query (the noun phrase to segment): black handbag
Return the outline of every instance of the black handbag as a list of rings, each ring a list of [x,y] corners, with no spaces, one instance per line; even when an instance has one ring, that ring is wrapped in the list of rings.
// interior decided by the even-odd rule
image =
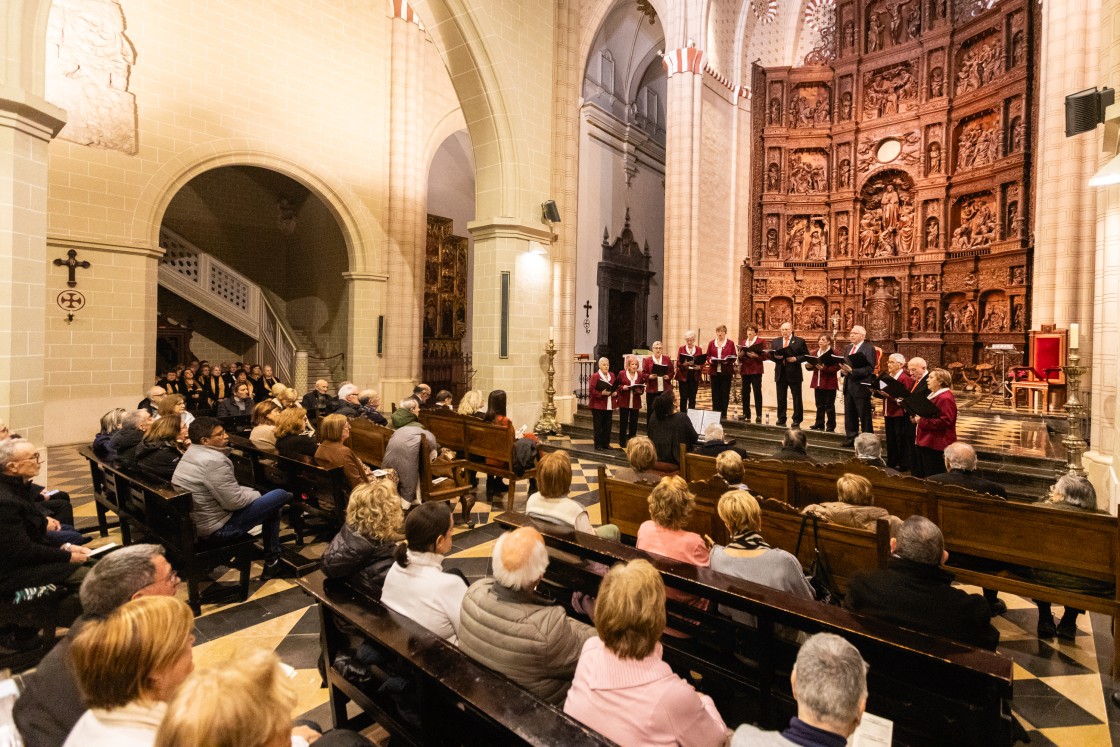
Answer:
[[[813,558],[808,567],[803,568],[808,582],[813,589],[816,600],[828,604],[840,605],[842,598],[834,582],[832,573],[826,556],[820,549],[818,524],[820,519],[814,514],[808,513],[803,516],[794,555],[800,560],[800,547],[805,534],[806,525],[811,523],[813,539]]]

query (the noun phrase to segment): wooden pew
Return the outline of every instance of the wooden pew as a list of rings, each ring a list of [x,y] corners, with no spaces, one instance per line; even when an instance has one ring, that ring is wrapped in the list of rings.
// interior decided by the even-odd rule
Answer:
[[[399,671],[415,684],[418,725],[401,717],[392,699],[372,688],[362,689],[347,680],[331,665],[326,674],[334,726],[362,730],[375,721],[392,734],[394,743],[433,745],[452,744],[604,745],[611,742],[497,673],[472,660],[456,648],[408,618],[398,614],[342,584],[327,583],[321,571],[298,580],[299,585],[318,602],[322,624],[321,643],[326,661],[331,664],[338,653],[349,651],[348,635],[339,627],[362,634]],[[363,713],[352,718],[346,709],[350,701],[360,707]]]
[[[684,676],[690,669],[702,673],[704,688],[713,698],[730,726],[745,708],[754,711],[747,716],[769,728],[781,727],[796,712],[788,679],[798,647],[788,636],[789,630],[806,633],[829,632],[840,634],[857,647],[870,666],[868,711],[893,720],[895,745],[1012,745],[1012,661],[998,654],[909,630],[690,565],[647,553],[560,526],[535,521],[522,514],[506,512],[495,520],[505,528],[533,525],[545,536],[546,545],[559,552],[551,558],[545,581],[537,590],[563,601],[574,587],[594,594],[599,578],[588,567],[587,562],[606,564],[642,557],[659,569],[667,586],[755,616],[758,627],[752,628],[721,618],[734,631],[716,636],[707,632],[720,616],[668,601],[674,629],[685,627],[676,621],[690,614],[698,632],[691,641],[662,637],[666,661]],[[564,560],[565,555],[579,558],[575,563]]]
[[[874,532],[821,522],[818,529],[821,551],[825,556],[833,575],[834,592],[845,593],[851,576],[860,571],[884,566],[890,554],[889,523],[884,519],[877,522]],[[624,536],[634,538],[641,523],[649,519],[648,497],[654,485],[625,482],[607,477],[605,468],[600,467],[598,481],[602,521],[617,525]],[[805,568],[813,562],[814,548],[811,524],[807,526],[799,548],[798,543],[803,517],[795,510],[784,510],[771,501],[763,501],[762,506],[762,536],[770,545],[796,555]],[[697,502],[686,529],[712,538],[717,544],[726,544],[729,538],[725,527],[717,512],[719,495],[693,490]]]
[[[1112,515],[1058,509],[1042,504],[1027,504],[981,496],[952,486],[945,486],[937,498],[937,514],[933,519],[942,529],[949,554],[949,564],[958,581],[1079,609],[1105,614],[1112,618],[1115,640],[1120,612],[1120,522]],[[1106,597],[1060,589],[1016,574],[1014,566],[1054,571],[1112,584],[1113,592]],[[969,559],[961,556],[971,556],[1007,566],[1007,570],[995,570],[983,565],[979,571],[969,567]],[[1120,647],[1113,647],[1112,676],[1120,675]]]
[[[513,470],[513,450],[516,439],[514,430],[508,427],[484,422],[472,417],[461,416],[456,413],[421,410],[420,422],[435,435],[438,445],[465,454],[465,469],[489,474],[508,479],[509,483],[505,508],[512,508],[518,480],[535,478],[535,467],[518,476]]]

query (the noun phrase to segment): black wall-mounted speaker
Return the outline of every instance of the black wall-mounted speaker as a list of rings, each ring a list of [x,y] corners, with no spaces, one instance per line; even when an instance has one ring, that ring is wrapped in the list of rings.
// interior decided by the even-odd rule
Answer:
[[[555,200],[548,200],[542,204],[542,212],[544,219],[552,223],[561,223],[561,218]]]
[[[1105,109],[1114,102],[1114,90],[1108,87],[1099,90],[1095,87],[1065,96],[1065,135],[1069,137],[1093,130],[1104,121]]]

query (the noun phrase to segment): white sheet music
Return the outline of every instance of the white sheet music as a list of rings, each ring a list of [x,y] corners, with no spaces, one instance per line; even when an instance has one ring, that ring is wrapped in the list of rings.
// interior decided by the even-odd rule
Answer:
[[[865,712],[857,729],[848,740],[848,747],[888,747],[892,744],[893,728],[893,722],[880,716]]]

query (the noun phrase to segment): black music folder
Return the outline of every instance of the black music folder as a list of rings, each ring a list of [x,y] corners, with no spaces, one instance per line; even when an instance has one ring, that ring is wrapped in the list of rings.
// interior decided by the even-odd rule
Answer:
[[[613,392],[617,389],[617,385],[609,383],[609,382],[600,377],[596,383],[596,387],[597,391],[604,392]]]
[[[668,364],[661,364],[653,363],[652,366],[652,375],[657,376],[665,376],[668,372]]]
[[[853,354],[845,355],[844,359],[852,369],[865,368],[874,368],[875,364],[874,360],[868,358],[862,349]]]
[[[927,395],[912,393],[906,386],[887,374],[883,374],[875,381],[865,384],[901,401],[902,407],[909,413],[923,417],[936,417],[941,413],[934,403],[930,401]]]
[[[696,367],[702,367],[707,359],[707,355],[704,353],[698,353],[692,356],[683,354],[679,356],[680,361],[682,365],[692,365]]]
[[[804,356],[805,362],[816,365],[831,366],[837,366],[845,362],[844,358],[836,355],[830,350],[820,355],[810,355]]]
[[[760,356],[766,353],[767,347],[766,342],[759,340],[751,346],[738,346],[738,355],[742,357],[749,353],[753,353]]]

